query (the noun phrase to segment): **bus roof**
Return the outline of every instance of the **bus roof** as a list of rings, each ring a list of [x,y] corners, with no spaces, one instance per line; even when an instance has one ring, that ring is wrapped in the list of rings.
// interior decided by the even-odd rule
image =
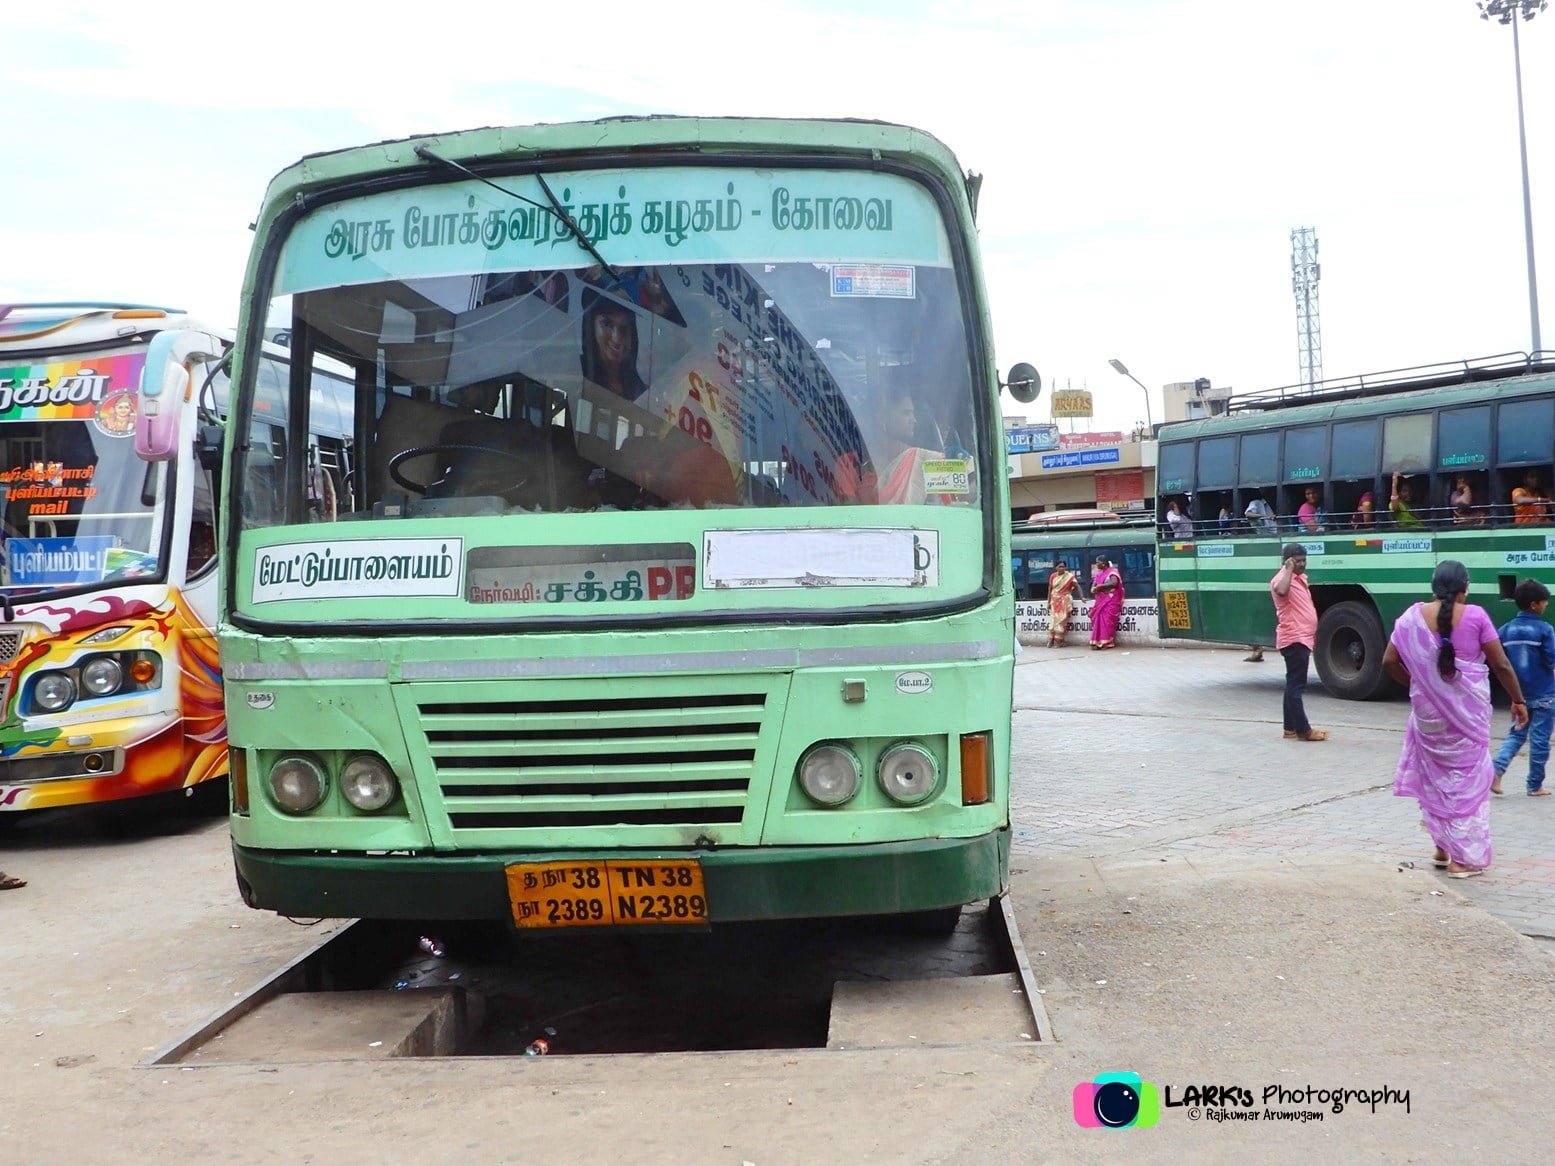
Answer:
[[[924,131],[893,123],[846,119],[709,118],[656,115],[641,117],[612,117],[595,121],[484,128],[418,136],[309,155],[278,173],[267,189],[260,229],[297,197],[358,178],[395,171],[426,171],[429,164],[416,150],[422,146],[465,166],[504,161],[515,163],[554,160],[558,169],[566,168],[568,155],[686,150],[755,153],[777,148],[787,151],[907,158],[935,167],[957,184],[965,180],[954,156],[944,144]]]
[[[1157,434],[1161,444],[1268,429],[1283,429],[1302,425],[1470,404],[1511,397],[1548,393],[1555,389],[1555,364],[1540,364],[1530,373],[1466,381],[1463,375],[1444,387],[1385,392],[1260,409],[1246,408],[1213,418],[1167,424]]]

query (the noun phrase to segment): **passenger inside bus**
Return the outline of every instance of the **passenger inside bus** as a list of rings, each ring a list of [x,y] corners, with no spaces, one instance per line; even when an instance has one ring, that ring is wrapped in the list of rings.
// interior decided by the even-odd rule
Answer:
[[[1454,476],[1448,491],[1447,501],[1451,511],[1451,520],[1454,525],[1481,525],[1488,519],[1484,509],[1477,504],[1483,493],[1483,474],[1460,473]]]
[[[1544,488],[1537,472],[1530,470],[1525,473],[1522,483],[1511,491],[1511,500],[1514,523],[1519,525],[1542,524],[1550,521],[1551,500]]]
[[[1320,493],[1318,487],[1308,485],[1304,490],[1303,500],[1297,510],[1297,519],[1301,531],[1307,533],[1321,533],[1326,529],[1327,517],[1320,505]]]
[[[912,393],[899,391],[885,400],[876,414],[882,421],[881,432],[869,442],[868,455],[861,465],[852,451],[843,454],[834,470],[837,497],[842,503],[915,504],[944,502],[949,495],[927,494],[925,462],[945,458],[944,452],[925,448],[919,444],[919,412]]]
[[[1395,471],[1392,476],[1389,508],[1395,524],[1400,527],[1419,527],[1423,525],[1422,519],[1414,511],[1414,496],[1412,480]]]
[[[1358,498],[1353,516],[1352,523],[1355,527],[1362,527],[1374,525],[1376,521],[1374,492],[1366,489]]]

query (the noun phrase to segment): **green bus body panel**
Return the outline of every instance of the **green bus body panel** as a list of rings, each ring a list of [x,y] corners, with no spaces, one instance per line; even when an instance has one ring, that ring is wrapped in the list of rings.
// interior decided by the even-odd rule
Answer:
[[[613,860],[695,858],[702,862],[711,923],[784,918],[872,915],[936,909],[995,897],[1008,889],[1008,828],[966,839],[936,839],[854,846],[772,847],[671,853],[639,850],[515,852],[489,855],[436,857],[339,855],[257,850],[234,844],[236,870],[252,906],[303,916],[425,919],[494,919],[511,917],[504,867],[511,862],[609,858]]]
[[[1273,645],[1275,618],[1268,584],[1279,568],[1281,547],[1292,540],[1308,547],[1308,577],[1319,612],[1345,599],[1369,602],[1383,622],[1384,631],[1414,603],[1429,599],[1430,579],[1437,563],[1447,558],[1465,562],[1472,580],[1469,600],[1483,607],[1497,626],[1517,613],[1510,591],[1518,579],[1533,577],[1555,590],[1555,553],[1546,547],[1555,527],[1515,527],[1473,532],[1358,531],[1160,544],[1157,558],[1161,637],[1245,645]],[[1169,592],[1186,592],[1191,628],[1170,627]]]

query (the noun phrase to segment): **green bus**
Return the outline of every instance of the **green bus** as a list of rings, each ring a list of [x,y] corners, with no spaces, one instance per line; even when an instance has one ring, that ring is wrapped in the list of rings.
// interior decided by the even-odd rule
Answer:
[[[503,919],[522,932],[582,926],[709,925],[733,920],[895,914],[938,925],[1006,888],[1014,615],[999,395],[973,217],[979,180],[928,134],[880,122],[654,118],[473,130],[307,157],[272,180],[258,220],[241,308],[222,504],[225,552],[219,622],[233,767],[231,826],[239,887],[249,905],[293,916]],[[308,502],[319,478],[304,441],[315,400],[303,371],[321,359],[350,371],[348,485],[327,517]],[[257,358],[266,329],[290,337],[292,384],[282,400],[256,397]],[[1029,401],[1040,382],[1020,364],[1005,387]],[[244,441],[263,405],[271,442]]]
[[[1156,522],[1147,515],[1141,518],[1059,520],[1033,525],[1023,521],[1012,526],[1012,575],[1017,601],[1046,601],[1047,581],[1055,561],[1061,560],[1082,580],[1082,591],[1087,590],[1096,556],[1105,553],[1121,572],[1126,599],[1154,599],[1156,592]]]
[[[1514,615],[1513,591],[1518,580],[1530,576],[1555,586],[1555,520],[1547,496],[1555,464],[1555,364],[1535,353],[1324,383],[1309,391],[1279,390],[1239,398],[1223,416],[1164,426],[1159,435],[1157,492],[1162,509],[1176,499],[1193,522],[1192,537],[1174,537],[1163,528],[1158,564],[1161,636],[1245,645],[1273,645],[1274,619],[1268,588],[1286,542],[1305,544],[1319,624],[1313,660],[1326,690],[1347,699],[1373,699],[1393,690],[1380,664],[1390,625],[1412,603],[1427,596],[1431,574],[1440,559],[1463,560],[1475,584],[1470,596],[1499,624]]]

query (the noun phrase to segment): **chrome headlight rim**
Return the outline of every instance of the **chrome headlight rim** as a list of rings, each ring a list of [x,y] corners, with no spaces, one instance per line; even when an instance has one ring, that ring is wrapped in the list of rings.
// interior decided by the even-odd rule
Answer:
[[[124,686],[125,672],[119,661],[113,657],[104,655],[93,657],[85,662],[80,668],[80,685],[84,693],[93,697],[106,697],[117,693]],[[93,682],[94,674],[101,676],[106,675],[111,679],[111,683],[103,684]]]
[[[33,706],[40,712],[51,714],[63,712],[76,702],[77,694],[77,685],[68,673],[56,671],[42,674],[33,683],[31,698]],[[62,699],[55,699],[45,696],[46,691],[51,691],[57,686],[62,686]]]
[[[342,796],[354,808],[365,813],[377,813],[392,804],[399,795],[399,782],[393,770],[383,758],[369,753],[350,755],[341,767],[339,779]],[[363,793],[365,786],[359,783],[364,770],[377,775],[379,779],[376,785]]]
[[[856,797],[863,784],[863,770],[857,754],[844,743],[833,741],[816,743],[804,752],[796,768],[796,782],[805,796],[818,805],[829,809],[845,805]],[[826,755],[833,755],[844,764],[849,775],[844,792],[829,795],[815,787],[813,763],[832,759]]]
[[[903,806],[919,805],[931,799],[940,788],[940,766],[932,751],[919,742],[911,740],[896,741],[881,753],[876,766],[876,782],[884,794],[895,804]],[[908,755],[918,758],[930,776],[921,792],[905,794],[893,788],[888,779],[888,772],[892,767],[891,762],[902,755]]]
[[[270,767],[265,779],[266,787],[272,801],[283,812],[293,815],[303,815],[319,807],[324,801],[329,789],[328,772],[320,760],[304,754],[287,754],[278,758]],[[293,774],[298,775],[302,784],[281,784]]]

